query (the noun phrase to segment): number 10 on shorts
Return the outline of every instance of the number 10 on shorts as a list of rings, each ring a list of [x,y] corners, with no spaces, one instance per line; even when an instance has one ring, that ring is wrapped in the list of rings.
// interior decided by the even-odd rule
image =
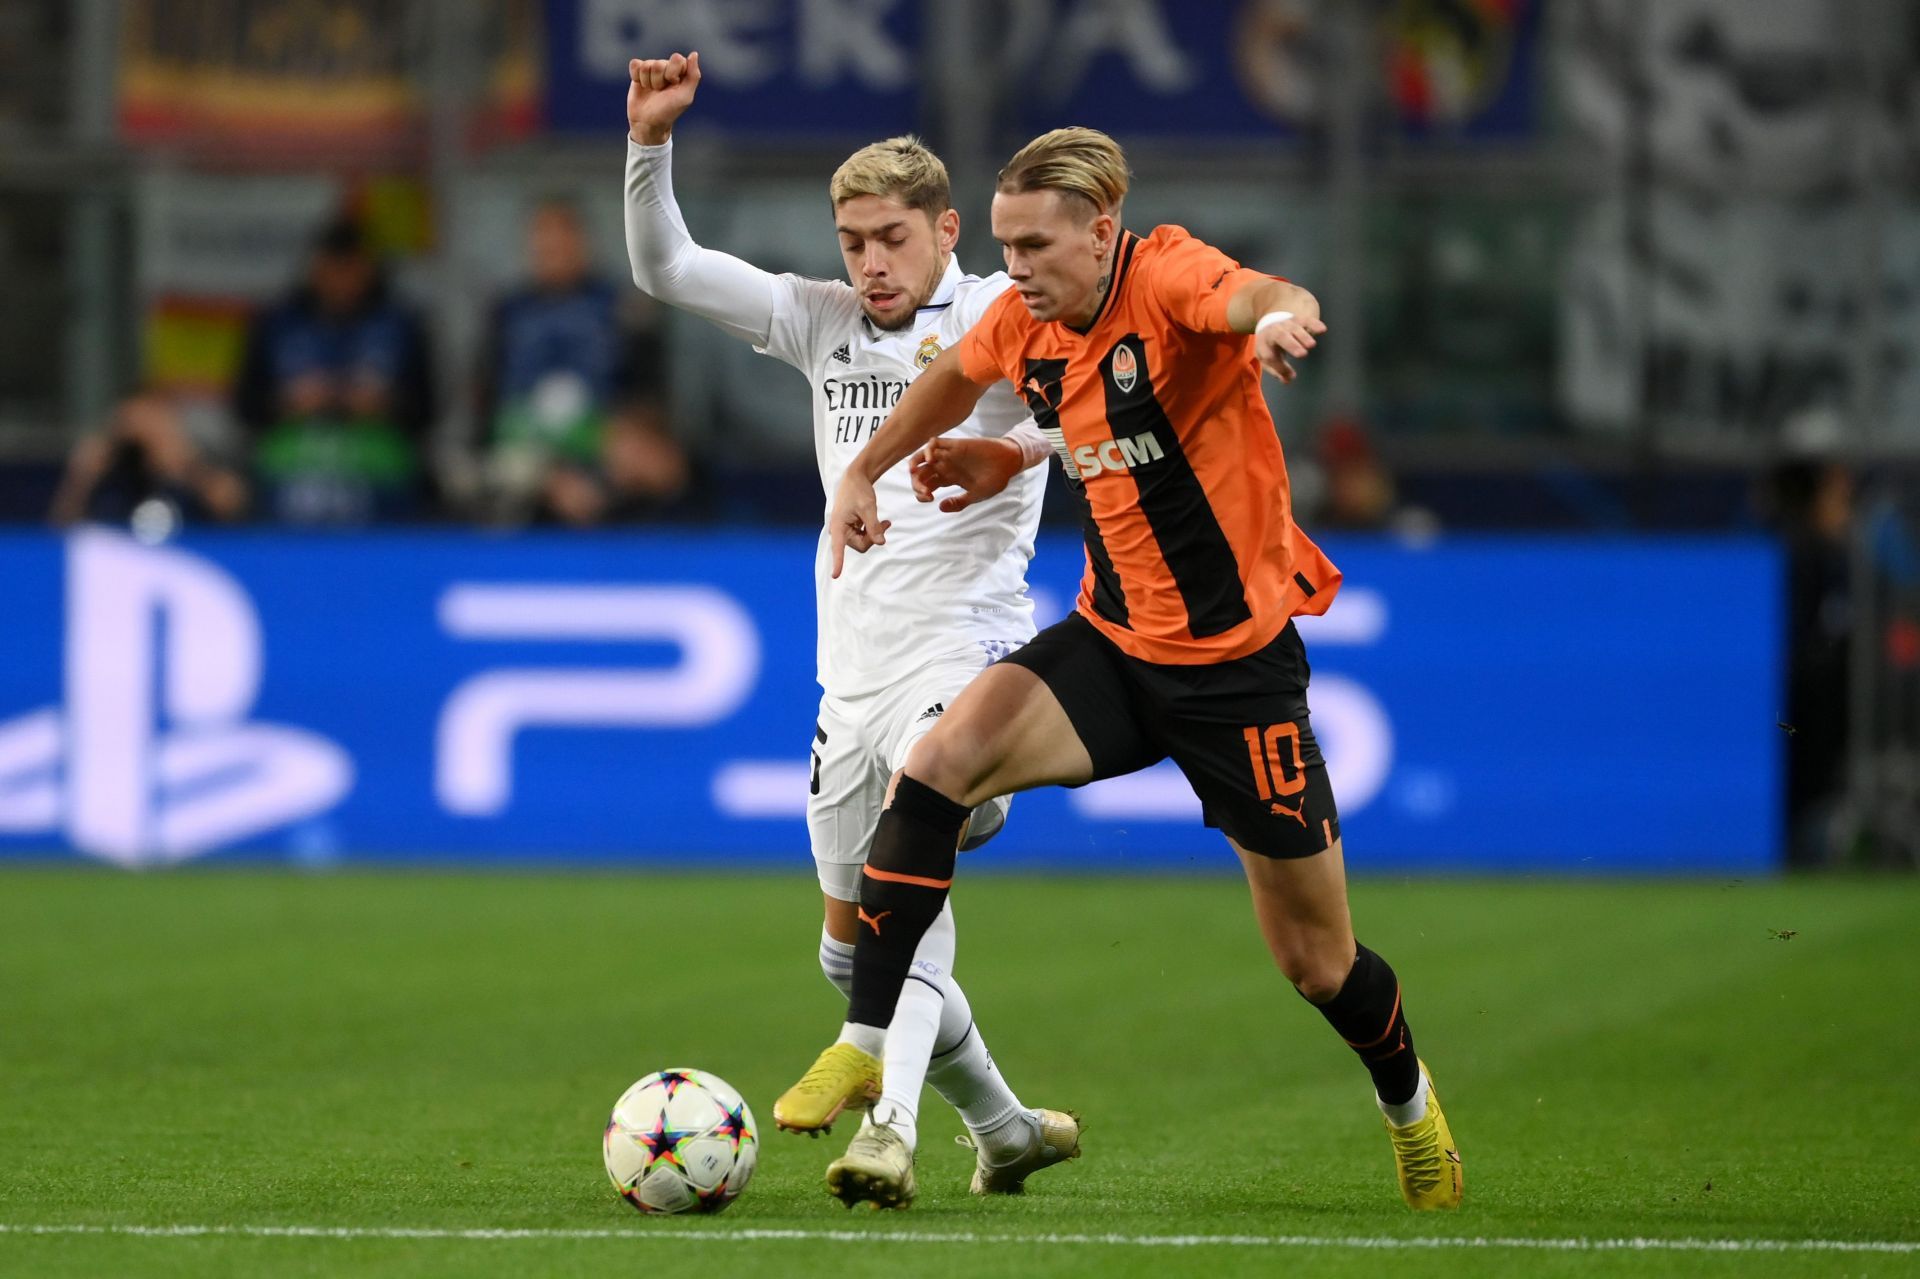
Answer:
[[[1299,726],[1291,722],[1284,722],[1264,728],[1249,726],[1243,729],[1258,797],[1264,801],[1297,794],[1306,787],[1306,778],[1301,748]]]

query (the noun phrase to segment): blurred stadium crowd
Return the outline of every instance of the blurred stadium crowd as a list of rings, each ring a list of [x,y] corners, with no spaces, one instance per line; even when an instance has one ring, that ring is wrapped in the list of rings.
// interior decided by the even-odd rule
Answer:
[[[640,312],[638,294],[594,263],[578,211],[555,200],[536,207],[526,227],[527,280],[492,304],[474,365],[444,377],[435,369],[430,324],[394,283],[360,223],[344,216],[320,228],[291,288],[248,319],[238,365],[214,414],[237,429],[215,434],[192,429],[193,409],[162,384],[137,387],[74,445],[49,512],[55,521],[231,523],[248,520],[294,526],[352,527],[442,518],[581,527],[647,520],[702,518],[702,485],[690,455],[668,423],[660,335]],[[466,394],[484,431],[466,467],[435,467],[431,442],[448,394]]]

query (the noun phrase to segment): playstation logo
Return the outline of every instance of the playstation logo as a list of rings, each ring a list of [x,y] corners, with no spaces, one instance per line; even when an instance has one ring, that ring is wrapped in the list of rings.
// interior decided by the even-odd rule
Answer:
[[[258,615],[247,593],[222,568],[177,548],[144,545],[120,534],[94,528],[76,533],[67,541],[64,706],[48,706],[0,723],[0,834],[62,834],[80,852],[120,865],[167,864],[247,840],[334,809],[354,785],[353,761],[337,743],[304,729],[249,719],[261,684],[264,648]]]

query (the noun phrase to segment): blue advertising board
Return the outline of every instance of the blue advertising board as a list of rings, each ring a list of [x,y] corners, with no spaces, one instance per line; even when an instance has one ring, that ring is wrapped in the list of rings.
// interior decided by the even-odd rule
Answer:
[[[1065,124],[1093,125],[1131,139],[1155,137],[1236,141],[1315,131],[1327,123],[1334,6],[1250,0],[1179,4],[1172,0],[1029,0],[1006,8],[1001,22],[980,15],[967,52],[1000,85],[996,115],[1022,137]],[[605,132],[619,127],[629,58],[698,50],[706,73],[690,126],[776,138],[819,137],[866,141],[922,126],[929,99],[928,0],[772,0],[706,5],[669,0],[546,0],[547,121],[555,129]],[[1391,5],[1370,18],[1359,42],[1374,68],[1385,117],[1404,138],[1511,139],[1538,126],[1539,0],[1472,0],[1468,3]]]
[[[1008,36],[1007,60],[1020,69],[1014,101],[1023,136],[1070,124],[1092,125],[1130,139],[1146,136],[1242,139],[1324,129],[1336,89],[1330,82],[1340,6],[1254,0],[1198,4],[1151,0],[1123,5],[1045,0],[1017,8]],[[1535,0],[1470,0],[1466,3],[1361,6],[1360,56],[1370,59],[1381,102],[1371,102],[1402,136],[1412,139],[1439,136],[1484,140],[1521,136],[1537,126],[1536,54],[1541,5]]]
[[[807,764],[815,713],[811,536],[794,533],[207,535],[153,547],[105,530],[0,536],[10,624],[0,630],[0,857],[68,851],[127,865],[226,855],[294,859],[805,864]],[[1329,615],[1301,622],[1314,669],[1310,702],[1341,806],[1349,860],[1356,870],[1751,872],[1772,865],[1779,837],[1780,565],[1761,541],[1555,541],[1470,538],[1417,549],[1366,539],[1328,543],[1347,580]],[[1119,870],[1234,866],[1171,765],[1129,779],[1020,797],[1008,828],[978,856],[997,865]],[[1082,555],[1071,536],[1047,536],[1032,569],[1037,610],[1049,620],[1071,605]]]
[[[689,127],[743,132],[762,137],[824,136],[864,142],[908,131],[918,126],[921,6],[918,0],[760,0],[746,4],[693,4],[672,0],[546,0],[547,124],[551,129],[616,135],[623,130],[629,59],[698,50],[704,75]]]
[[[670,0],[546,0],[546,121],[554,130],[607,132],[620,128],[628,59],[699,50],[705,76],[689,126],[773,138],[819,137],[862,142],[923,127],[930,98],[927,40],[931,37],[928,0],[772,0],[706,5]],[[1065,124],[1093,125],[1131,139],[1151,137],[1244,140],[1322,129],[1333,91],[1327,82],[1333,6],[1248,0],[1180,4],[1172,0],[1029,0],[1006,8],[1003,23],[980,16],[969,55],[998,80],[1005,106],[996,113],[1022,137]],[[1508,139],[1536,128],[1539,0],[1477,0],[1459,4],[1386,6],[1362,37],[1393,125],[1404,138]]]

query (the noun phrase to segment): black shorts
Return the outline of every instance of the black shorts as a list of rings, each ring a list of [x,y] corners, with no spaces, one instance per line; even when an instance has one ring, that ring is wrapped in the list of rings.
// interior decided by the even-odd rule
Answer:
[[[1030,643],[1001,659],[1036,673],[1062,705],[1094,764],[1093,781],[1132,773],[1171,757],[1188,779],[1203,806],[1203,820],[1248,850],[1271,858],[1305,858],[1328,848],[1339,837],[1339,820],[1325,765],[1309,724],[1306,692],[1310,670],[1302,643],[1291,621],[1265,648],[1239,659],[1202,666],[1150,663],[1124,653],[1077,612],[1040,632]]]

